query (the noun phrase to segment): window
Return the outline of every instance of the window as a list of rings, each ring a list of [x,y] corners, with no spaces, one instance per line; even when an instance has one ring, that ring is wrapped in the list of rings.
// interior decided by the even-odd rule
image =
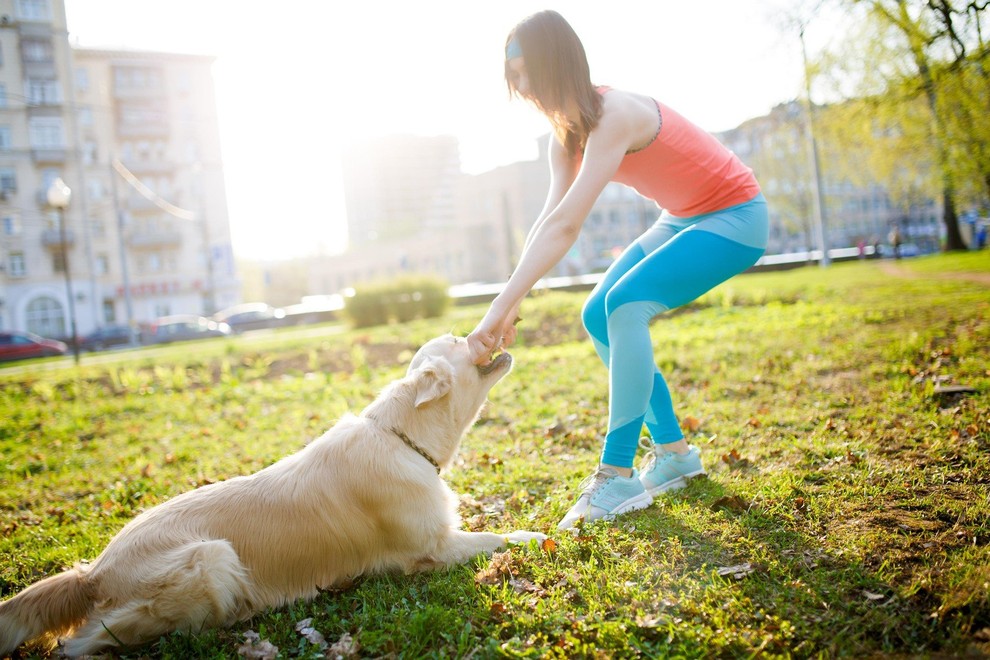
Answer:
[[[109,260],[107,256],[102,254],[100,255],[96,255],[94,262],[94,274],[98,276],[107,274],[109,271]]]
[[[102,303],[103,319],[106,324],[111,324],[116,322],[116,313],[114,301],[108,298],[109,299],[104,299]]]
[[[46,337],[67,337],[65,315],[62,304],[57,300],[48,296],[40,296],[29,303],[26,310],[26,323],[28,331]]]
[[[8,260],[9,269],[8,274],[10,278],[21,278],[26,277],[27,274],[25,256],[23,252],[10,252]]]
[[[27,104],[36,106],[55,105],[61,103],[61,93],[58,81],[50,79],[31,78],[26,81],[26,88]]]
[[[54,117],[36,117],[30,119],[29,128],[29,132],[32,149],[60,149],[64,148],[62,118]]]
[[[0,126],[0,151],[10,151],[12,147],[12,137],[11,128],[8,126]]]
[[[31,21],[47,21],[51,20],[51,13],[49,0],[16,0],[16,14],[19,19]]]
[[[7,108],[7,98],[6,83],[0,83],[0,108]]]
[[[89,88],[89,78],[88,69],[81,68],[76,70],[75,75],[75,83],[76,91],[83,93],[87,92]]]
[[[54,272],[60,274],[65,272],[66,262],[66,252],[60,248],[52,251],[52,267]]]
[[[52,44],[50,40],[36,39],[24,39],[21,44],[23,57],[26,62],[43,63],[49,63],[54,61],[54,52]]]
[[[81,126],[91,126],[93,123],[93,117],[92,108],[88,106],[81,106],[78,110],[78,120]]]
[[[0,168],[0,193],[9,194],[15,193],[17,190],[17,184],[16,171],[11,168]]]
[[[10,213],[2,217],[3,234],[6,236],[16,236],[21,234],[22,230],[21,220],[18,214]]]

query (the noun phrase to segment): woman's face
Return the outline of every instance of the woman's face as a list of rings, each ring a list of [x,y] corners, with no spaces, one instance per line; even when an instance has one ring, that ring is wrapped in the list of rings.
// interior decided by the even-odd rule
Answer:
[[[521,96],[525,98],[531,98],[530,95],[529,81],[524,58],[522,57],[516,57],[507,61],[508,74],[507,72],[508,81],[514,90]]]

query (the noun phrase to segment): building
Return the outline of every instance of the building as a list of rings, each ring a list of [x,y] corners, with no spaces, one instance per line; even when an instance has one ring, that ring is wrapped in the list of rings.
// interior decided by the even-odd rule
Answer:
[[[735,129],[721,133],[716,136],[753,168],[767,199],[771,215],[771,231],[767,254],[799,252],[820,248],[812,225],[813,209],[813,172],[804,106],[796,101],[776,106],[768,115],[748,120]],[[864,180],[861,175],[854,180],[833,163],[841,161],[835,154],[830,155],[830,145],[819,140],[823,217],[827,246],[833,248],[884,243],[895,226],[904,238],[917,244],[924,251],[938,250],[942,224],[941,209],[931,200],[920,203],[896,203],[883,182]]]
[[[210,57],[161,53],[73,49],[69,45],[63,0],[0,0],[0,326],[65,339],[70,333],[70,310],[79,334],[110,323],[142,323],[170,313],[207,313],[240,300],[232,253]],[[62,214],[48,205],[46,192],[55,179],[62,179],[72,191],[70,203]]]

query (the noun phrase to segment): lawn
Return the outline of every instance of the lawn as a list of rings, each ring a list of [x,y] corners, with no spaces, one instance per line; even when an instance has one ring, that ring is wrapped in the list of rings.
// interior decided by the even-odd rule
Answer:
[[[985,252],[892,261],[868,261],[736,277],[686,308],[656,319],[653,329],[656,360],[669,382],[686,436],[701,447],[709,474],[637,513],[583,527],[577,535],[555,533],[555,526],[597,460],[607,408],[607,376],[577,322],[582,294],[547,293],[525,303],[514,371],[493,390],[489,404],[445,478],[462,497],[464,528],[476,530],[534,529],[552,533],[554,543],[521,547],[435,574],[367,576],[348,588],[263,614],[226,630],[171,635],[120,658],[229,658],[265,647],[282,658],[351,657],[932,657],[990,654],[990,254]],[[229,339],[202,349],[123,355],[115,362],[49,370],[0,372],[0,599],[81,560],[94,558],[115,532],[140,511],[197,486],[256,470],[299,448],[346,412],[362,409],[386,383],[400,375],[416,347],[436,333],[468,333],[484,307],[455,308],[444,318],[358,331],[329,325],[324,333],[275,333],[259,340]]]

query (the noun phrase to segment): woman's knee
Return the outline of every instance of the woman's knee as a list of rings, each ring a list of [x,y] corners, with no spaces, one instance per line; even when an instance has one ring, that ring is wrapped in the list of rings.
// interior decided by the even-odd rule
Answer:
[[[605,335],[606,329],[606,292],[595,289],[587,299],[582,309],[581,317],[583,325],[589,334],[596,337]]]

